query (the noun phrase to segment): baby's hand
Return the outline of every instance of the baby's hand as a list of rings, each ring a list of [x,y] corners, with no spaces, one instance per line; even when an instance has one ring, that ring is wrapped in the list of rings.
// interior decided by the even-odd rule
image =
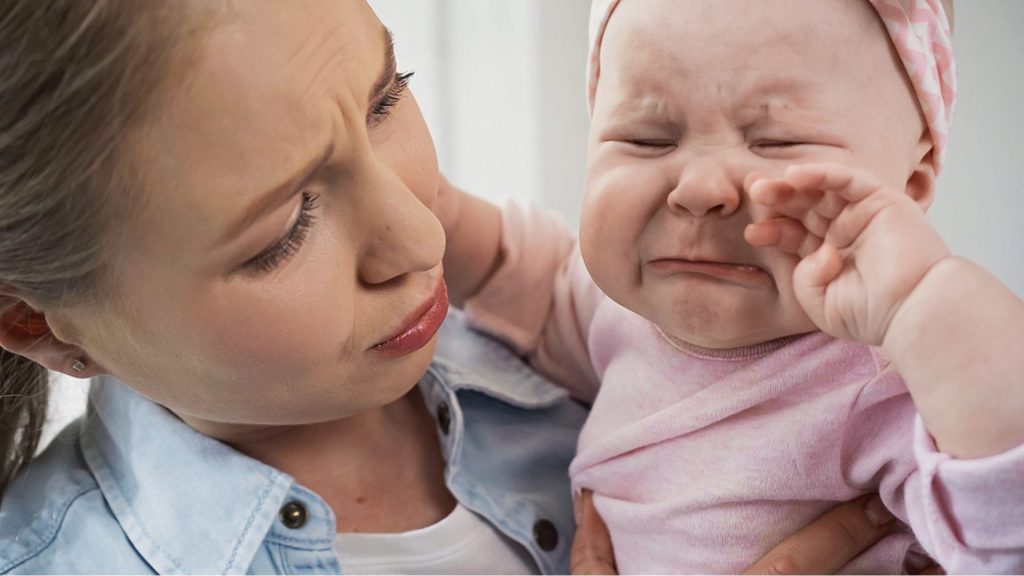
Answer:
[[[501,214],[497,206],[473,196],[453,185],[442,175],[439,181],[438,192],[431,208],[441,223],[446,235],[446,247],[443,264],[445,280],[447,284],[449,300],[453,306],[462,307],[466,301],[477,293],[501,262]]]
[[[822,330],[836,337],[855,340],[871,345],[880,345],[896,312],[927,272],[939,261],[949,256],[949,250],[927,220],[923,209],[902,190],[879,184],[870,174],[839,164],[809,164],[790,166],[781,178],[752,179],[746,184],[752,201],[769,207],[771,215],[748,226],[744,237],[753,246],[772,246],[801,257],[792,279],[796,297],[812,321]]]
[[[438,190],[437,194],[431,208],[441,223],[447,236],[451,236],[458,225],[458,221],[460,216],[461,202],[462,197],[465,193],[456,188],[442,175],[440,175]]]

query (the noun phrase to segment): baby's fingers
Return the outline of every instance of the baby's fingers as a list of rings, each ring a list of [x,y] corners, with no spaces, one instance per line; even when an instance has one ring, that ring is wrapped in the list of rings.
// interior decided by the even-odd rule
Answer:
[[[753,246],[762,247],[774,246],[783,251],[804,257],[818,249],[822,242],[821,237],[809,232],[807,228],[799,222],[787,217],[778,217],[761,222],[749,224],[744,231],[744,236],[747,242]]]
[[[804,189],[795,187],[788,179],[761,178],[754,181],[748,188],[751,199],[757,203],[772,207],[787,215],[793,216],[811,209],[821,200],[823,193],[817,189]]]
[[[816,317],[818,311],[824,310],[827,286],[843,271],[843,260],[835,247],[828,243],[823,243],[814,253],[800,261],[794,271],[794,292],[803,307],[816,322],[821,320]]]
[[[863,171],[839,164],[831,163],[808,164],[792,165],[786,169],[783,178],[795,191],[815,191],[835,193],[846,202],[858,202],[876,192],[881,186],[872,176]]]
[[[851,247],[871,223],[888,205],[883,198],[873,198],[856,204],[851,204],[834,220],[824,236],[826,242],[840,249]]]
[[[801,221],[808,230],[820,237],[824,236],[832,220],[838,216],[849,203],[838,194],[813,187],[797,186],[785,177],[781,179],[756,179],[748,188],[751,200],[755,203],[770,207],[775,213]]]

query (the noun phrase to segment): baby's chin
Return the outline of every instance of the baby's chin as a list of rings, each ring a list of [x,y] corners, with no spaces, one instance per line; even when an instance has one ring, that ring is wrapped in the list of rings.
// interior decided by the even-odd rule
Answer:
[[[651,277],[639,283],[600,281],[609,279],[595,274],[594,280],[606,295],[618,304],[652,323],[664,335],[680,342],[702,348],[725,350],[746,347],[818,330],[793,296],[786,297],[780,294],[773,283],[769,286],[750,286],[708,277],[701,274],[676,274],[665,277]]]
[[[696,347],[717,350],[727,350],[744,348],[799,334],[804,332],[778,333],[767,331],[760,331],[755,328],[748,329],[742,328],[730,329],[719,326],[704,326],[703,329],[690,326],[666,325],[655,323],[661,333],[674,343],[683,343]]]
[[[742,306],[737,308],[718,306],[713,303],[690,300],[681,305],[677,302],[663,310],[658,307],[645,307],[644,311],[633,310],[653,323],[661,333],[671,340],[702,348],[721,350],[743,348],[814,331],[816,327],[802,312],[785,315],[781,318],[772,314],[766,315],[764,309],[744,310]],[[773,310],[778,315],[780,310]]]

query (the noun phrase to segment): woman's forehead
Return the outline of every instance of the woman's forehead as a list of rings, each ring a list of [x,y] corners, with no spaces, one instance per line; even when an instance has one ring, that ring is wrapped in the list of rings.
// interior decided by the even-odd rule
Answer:
[[[208,30],[193,58],[183,59],[175,72],[181,78],[140,135],[135,159],[149,205],[159,210],[161,222],[181,228],[181,219],[206,228],[199,233],[216,233],[213,229],[262,194],[290,178],[320,152],[337,131],[361,130],[367,97],[386,61],[386,32],[364,1],[338,2],[244,2],[223,13]]]

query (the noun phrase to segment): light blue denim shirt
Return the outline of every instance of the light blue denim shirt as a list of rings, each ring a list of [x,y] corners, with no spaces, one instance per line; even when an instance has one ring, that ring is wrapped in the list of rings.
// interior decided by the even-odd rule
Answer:
[[[188,427],[171,414],[115,380],[101,377],[93,383],[88,414],[68,427],[10,486],[0,506],[0,573],[339,573],[343,564],[334,554],[335,516],[322,499],[286,475]],[[447,486],[460,503],[484,517],[513,540],[525,546],[543,573],[566,573],[574,526],[567,470],[586,411],[563,392],[534,373],[501,344],[466,328],[461,318],[453,312],[442,329],[436,358],[419,386],[436,419],[445,461]]]

